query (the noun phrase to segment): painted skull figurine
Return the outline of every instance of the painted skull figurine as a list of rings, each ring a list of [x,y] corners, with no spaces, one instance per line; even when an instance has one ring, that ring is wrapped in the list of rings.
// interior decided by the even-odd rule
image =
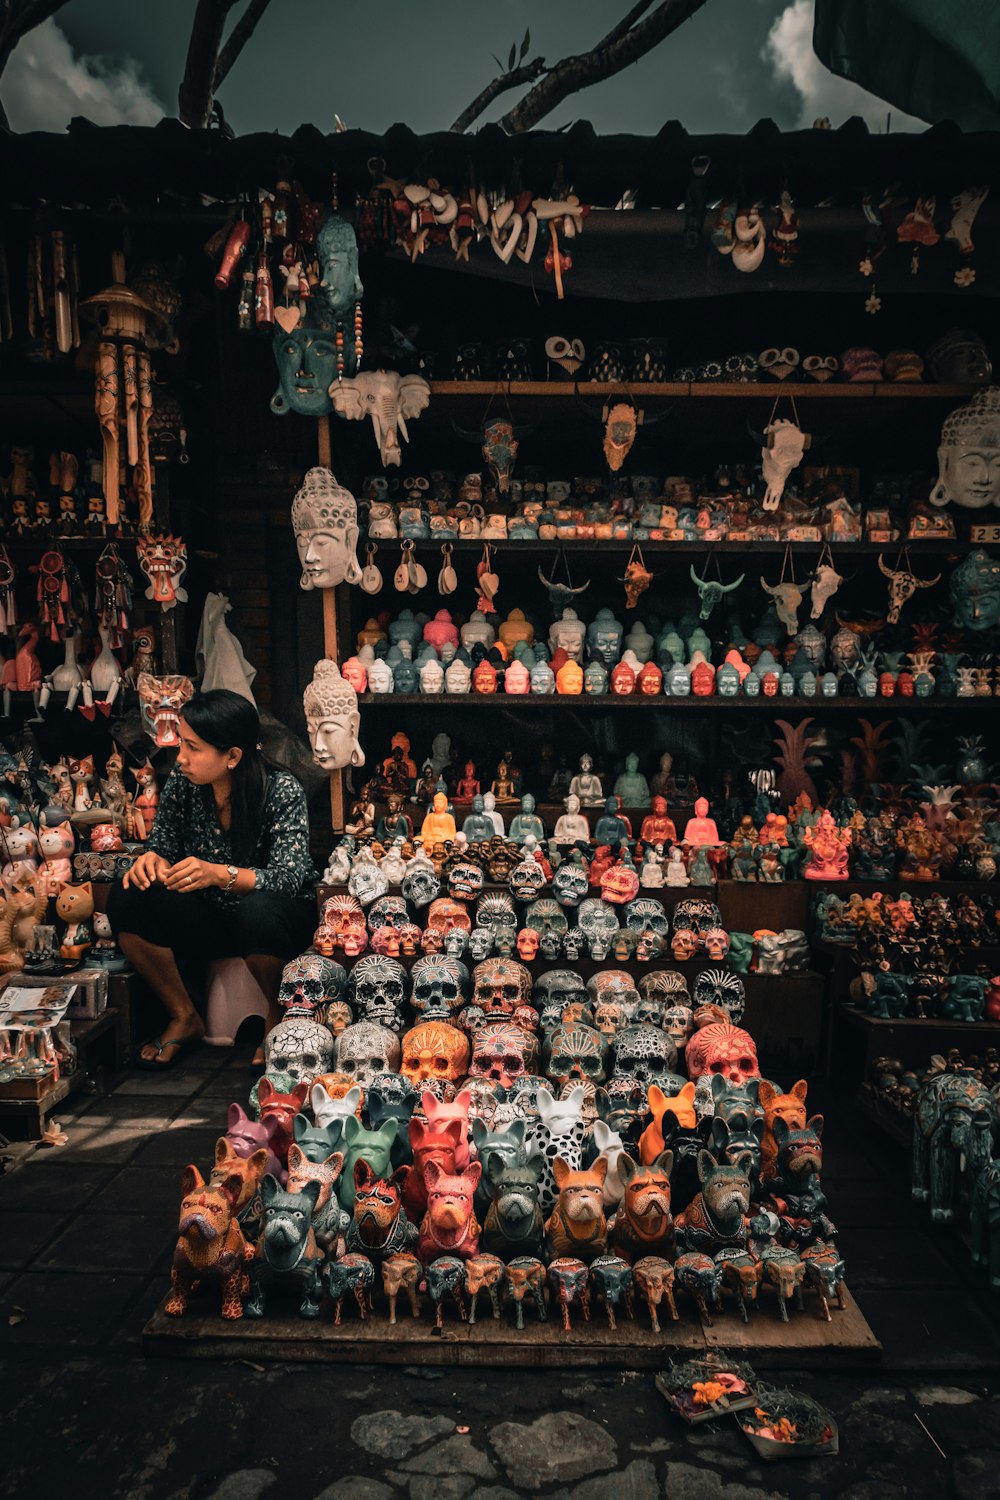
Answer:
[[[672,1039],[679,1053],[683,1052],[694,1031],[693,1011],[690,1006],[682,1004],[667,1005],[663,1012],[662,1027]]]
[[[619,925],[617,913],[605,902],[597,898],[588,898],[581,902],[578,912],[577,923],[589,942],[602,938],[609,944],[613,942],[617,934]]]
[[[442,1021],[429,1021],[416,1026],[404,1035],[402,1045],[402,1059],[398,1069],[414,1087],[420,1088],[424,1084],[439,1084],[456,1085],[468,1072],[469,1042],[464,1033],[454,1026]]]
[[[613,1042],[613,1072],[615,1077],[629,1078],[646,1087],[654,1083],[659,1084],[677,1070],[677,1049],[669,1035],[660,1028],[647,1025],[630,1025],[618,1031]]]
[[[500,928],[516,928],[517,922],[516,911],[511,897],[505,893],[490,892],[479,898],[476,910],[477,924],[495,931]]]
[[[561,906],[570,908],[577,907],[586,899],[589,888],[589,879],[587,870],[583,864],[566,861],[555,872],[552,883],[554,898]]]
[[[603,1082],[607,1075],[608,1042],[601,1032],[592,1027],[580,1024],[558,1026],[546,1040],[543,1057],[543,1068],[549,1079],[562,1087],[572,1080],[596,1085]]]
[[[334,1057],[335,1042],[326,1027],[306,1017],[296,1017],[281,1022],[270,1031],[265,1038],[264,1045],[267,1073],[271,1075],[279,1073],[288,1075],[295,1084],[303,1083],[310,1084],[317,1074],[329,1071]]]
[[[669,935],[669,919],[667,913],[661,903],[651,898],[640,897],[629,902],[624,911],[625,925],[628,930],[640,933],[650,931],[665,938]]]
[[[626,970],[614,969],[605,969],[597,972],[588,979],[586,987],[588,999],[596,1019],[598,1007],[610,1002],[615,1003],[622,1007],[624,1019],[630,1019],[640,999],[639,992],[631,975]]]
[[[306,953],[290,961],[283,971],[278,997],[278,1004],[289,1018],[294,1015],[312,1017],[325,1022],[327,1006],[343,997],[347,983],[347,973],[341,965],[318,954]]]
[[[546,884],[546,878],[543,869],[535,859],[528,855],[517,864],[511,873],[509,882],[511,891],[516,899],[526,902],[531,901]]]
[[[433,865],[427,856],[420,852],[409,862],[401,887],[403,896],[417,909],[426,907],[440,895],[441,885]]]
[[[721,968],[711,968],[702,971],[695,980],[693,997],[695,1008],[708,1004],[721,1007],[733,1025],[738,1026],[744,1014],[746,999],[745,985],[739,974]]]
[[[392,1030],[371,1021],[361,1021],[345,1028],[336,1039],[335,1052],[337,1070],[350,1075],[367,1090],[375,1074],[400,1071],[400,1041]]]
[[[351,969],[348,996],[354,1007],[360,1022],[371,1022],[394,1031],[401,1031],[403,1024],[403,1006],[409,994],[410,980],[405,967],[395,959],[378,955],[369,955],[359,959]]]
[[[689,1078],[696,1081],[704,1074],[717,1075],[730,1083],[741,1084],[760,1075],[755,1043],[746,1031],[733,1025],[717,1023],[702,1028],[693,1035],[686,1047],[686,1062]]]
[[[541,975],[535,980],[532,992],[532,1003],[540,1013],[540,1025],[546,1033],[561,1024],[568,1007],[586,1004],[587,997],[585,985],[578,974],[568,969],[552,969]]]
[[[374,933],[385,926],[400,930],[411,924],[405,898],[397,895],[385,895],[379,899],[370,907],[367,918],[369,930]]]
[[[679,971],[667,969],[655,969],[644,974],[639,978],[638,985],[639,993],[644,998],[655,995],[669,1004],[689,1004],[690,997],[687,979]]]
[[[486,1078],[498,1083],[505,1088],[510,1088],[518,1078],[531,1071],[535,1062],[536,1045],[532,1036],[512,1020],[497,1020],[482,1024],[474,1034],[469,1069],[469,1078]]]
[[[476,1007],[488,1018],[511,1018],[522,1006],[530,1009],[532,989],[530,973],[524,965],[516,960],[504,958],[490,958],[476,965],[473,971],[473,988],[472,1005]]]
[[[412,983],[411,1005],[419,1021],[451,1021],[464,1004],[471,990],[471,981],[468,969],[459,959],[440,955],[429,955],[416,960],[409,975]]]

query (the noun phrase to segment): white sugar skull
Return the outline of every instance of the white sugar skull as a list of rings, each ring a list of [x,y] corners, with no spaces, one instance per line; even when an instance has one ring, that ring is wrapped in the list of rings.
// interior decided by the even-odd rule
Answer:
[[[361,847],[353,861],[348,883],[348,890],[362,905],[367,907],[385,895],[388,889],[388,879],[367,845]]]
[[[471,979],[468,969],[457,957],[429,955],[416,960],[411,971],[412,990],[411,1003],[418,1021],[451,1021],[464,1004],[471,990]]]
[[[376,954],[360,958],[351,970],[348,995],[360,1022],[373,1022],[396,1032],[403,1026],[402,1011],[410,989],[410,980],[406,969],[398,960]]]
[[[326,1027],[305,1017],[296,1017],[281,1022],[269,1032],[264,1041],[266,1072],[270,1075],[281,1073],[288,1075],[295,1084],[310,1083],[317,1074],[330,1071],[334,1055],[334,1040]]]
[[[427,856],[420,852],[409,862],[402,884],[402,895],[417,908],[423,908],[427,906],[440,895],[441,886],[433,865]]]
[[[581,902],[577,918],[578,925],[590,943],[596,937],[602,938],[609,944],[614,941],[619,928],[618,915],[610,905],[598,898],[590,897]]]
[[[624,911],[626,929],[639,933],[649,931],[666,938],[669,934],[669,919],[666,911],[661,903],[651,898],[640,897],[628,903]]]
[[[371,1021],[362,1021],[349,1026],[337,1037],[335,1054],[337,1071],[347,1074],[366,1089],[377,1074],[398,1072],[401,1059],[400,1041],[392,1030]]]
[[[507,893],[489,892],[479,898],[476,909],[477,925],[487,927],[495,932],[500,928],[516,928],[517,924],[516,912],[512,899]]]
[[[677,1066],[677,1049],[669,1035],[658,1027],[647,1025],[630,1025],[618,1031],[613,1041],[613,1076],[630,1078],[645,1087],[655,1083],[661,1085],[666,1077],[675,1073]]]

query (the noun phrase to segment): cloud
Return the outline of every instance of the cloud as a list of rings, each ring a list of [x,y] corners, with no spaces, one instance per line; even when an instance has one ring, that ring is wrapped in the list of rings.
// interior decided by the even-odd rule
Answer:
[[[792,0],[773,22],[761,54],[764,60],[771,65],[777,78],[792,84],[800,96],[798,126],[809,127],[816,118],[827,116],[835,129],[852,115],[860,115],[872,129],[885,130],[886,115],[891,112],[891,129],[927,129],[926,123],[912,118],[854,84],[831,73],[816,56],[812,44],[814,0]]]
[[[0,81],[0,93],[13,131],[62,131],[73,116],[82,115],[100,126],[122,124],[155,125],[166,111],[144,78],[139,64],[130,58],[118,59],[92,55],[75,56],[69,41],[54,20],[50,19],[26,35],[14,51]]]

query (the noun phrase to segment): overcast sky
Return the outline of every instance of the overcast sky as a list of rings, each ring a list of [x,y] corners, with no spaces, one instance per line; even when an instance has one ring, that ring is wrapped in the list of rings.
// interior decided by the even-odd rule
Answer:
[[[381,0],[358,9],[326,0],[274,0],[219,94],[227,119],[238,134],[261,130],[290,132],[303,122],[331,131],[336,113],[350,126],[379,131],[400,120],[418,131],[444,129],[497,72],[491,52],[504,59],[530,26],[532,49],[550,63],[592,45],[627,6],[626,0]],[[764,116],[791,130],[826,114],[835,126],[859,113],[876,129],[885,129],[887,105],[827,72],[813,56],[811,40],[813,0],[709,0],[700,12],[649,55],[619,75],[567,100],[542,123],[551,128],[584,117],[600,132],[655,133],[666,120],[678,119],[691,131],[743,132]],[[75,114],[98,123],[153,123],[165,114],[174,115],[195,0],[70,0],[55,17],[23,40],[3,76],[0,92],[14,130],[61,130]],[[891,128],[925,128],[894,111]],[[499,100],[486,118],[497,118],[516,96]]]

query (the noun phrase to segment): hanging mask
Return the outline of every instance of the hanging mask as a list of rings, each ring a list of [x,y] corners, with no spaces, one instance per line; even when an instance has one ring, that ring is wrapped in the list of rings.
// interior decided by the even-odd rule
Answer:
[[[643,413],[629,403],[621,402],[609,407],[605,407],[602,415],[605,423],[605,432],[603,445],[605,457],[611,471],[620,470],[635,441],[638,426],[643,423]]]
[[[700,606],[699,619],[703,621],[709,620],[714,610],[721,602],[724,596],[738,588],[746,576],[742,572],[737,579],[728,585],[723,584],[720,579],[704,579],[699,577],[692,563],[689,574],[698,591]]]
[[[625,586],[626,602],[627,609],[636,609],[640,597],[650,586],[654,575],[646,568],[640,546],[636,545],[633,549],[622,580]]]
[[[811,436],[802,432],[795,422],[780,418],[768,424],[763,433],[764,441],[761,452],[763,472],[767,487],[762,503],[764,510],[776,510],[783,495],[785,485],[791,472],[801,461],[805,451],[811,446]]]
[[[151,581],[145,592],[145,598],[158,603],[164,611],[173,608],[177,602],[187,602],[188,595],[181,583],[187,567],[187,554],[185,544],[181,538],[170,535],[155,537],[139,537],[136,544],[141,569]]]
[[[920,580],[911,570],[908,549],[903,548],[897,562],[905,560],[906,568],[893,570],[886,566],[883,555],[879,554],[878,565],[881,573],[888,579],[889,605],[886,618],[889,624],[898,624],[902,608],[919,589],[931,587],[940,581],[941,573],[929,580]]]

